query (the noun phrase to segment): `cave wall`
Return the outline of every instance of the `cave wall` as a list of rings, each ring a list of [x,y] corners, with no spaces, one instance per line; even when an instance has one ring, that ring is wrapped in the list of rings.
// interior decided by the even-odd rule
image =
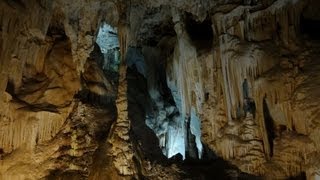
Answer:
[[[318,177],[319,171],[319,84],[318,41],[310,27],[317,26],[319,16],[313,7],[318,7],[316,0],[279,0],[177,1],[157,0],[135,1],[58,1],[0,1],[0,70],[1,74],[0,83],[0,140],[1,174],[4,178],[31,179],[79,176],[94,179],[105,176],[104,169],[112,179],[133,177],[155,179],[160,173],[164,179],[179,177],[178,168],[173,166],[171,172],[162,164],[151,165],[152,156],[144,155],[147,148],[142,145],[150,140],[136,134],[143,131],[136,125],[137,119],[130,117],[129,108],[133,106],[145,113],[147,124],[155,133],[151,142],[158,136],[160,148],[151,150],[158,156],[161,151],[170,156],[193,145],[171,152],[176,144],[169,143],[178,137],[187,145],[189,140],[183,138],[188,129],[186,121],[193,114],[201,120],[202,142],[216,154],[245,172],[256,175],[283,178],[305,174],[310,179]],[[98,28],[104,21],[118,29],[121,58],[118,87],[110,82],[92,56]],[[105,106],[97,108],[89,105],[92,99],[82,103],[77,94],[84,90],[89,91],[105,103],[102,97],[110,97],[113,109]],[[143,90],[129,94],[132,83],[128,83],[128,68],[136,70],[135,78],[139,75],[139,83],[144,83]],[[145,103],[130,97],[141,93]],[[99,120],[100,113],[112,109],[112,113],[103,115]],[[130,48],[139,51],[138,55],[130,53]],[[95,164],[92,160],[102,159],[107,162],[100,161]],[[104,138],[98,138],[101,131]],[[142,123],[143,113],[138,123]],[[103,84],[96,90],[97,84]],[[75,172],[69,175],[64,172]],[[167,134],[177,135],[172,137]]]
[[[181,104],[180,114],[190,114],[190,109],[195,108],[202,121],[202,141],[219,155],[237,165],[243,171],[265,176],[284,178],[298,175],[302,172],[311,178],[318,168],[316,161],[318,139],[314,135],[317,131],[319,111],[317,103],[319,98],[316,92],[317,80],[315,60],[317,45],[310,42],[313,34],[305,34],[301,30],[300,18],[308,4],[315,2],[297,1],[254,1],[234,7],[232,3],[222,6],[215,4],[220,11],[214,12],[209,16],[213,33],[213,48],[208,50],[199,47],[192,33],[188,31],[188,25],[191,13],[195,21],[205,22],[208,17],[202,17],[195,11],[188,9],[185,4],[171,9],[171,14],[177,39],[173,53],[167,57],[167,83],[173,95],[176,104]],[[198,7],[206,3],[198,2],[193,3],[198,3]],[[306,110],[303,106],[309,107],[310,111]],[[308,15],[314,19],[316,15]],[[307,10],[309,14],[313,10]],[[209,5],[205,7],[210,9]]]
[[[246,6],[239,6],[226,13],[217,13],[212,16],[212,26],[214,34],[214,45],[213,52],[205,53],[197,52],[204,65],[194,64],[182,73],[174,76],[177,81],[185,73],[189,74],[183,81],[183,86],[194,85],[202,82],[193,77],[193,72],[202,68],[204,74],[201,81],[205,82],[204,88],[195,90],[196,98],[190,103],[190,95],[182,89],[184,105],[190,109],[192,104],[202,104],[204,110],[200,111],[203,130],[203,141],[224,158],[229,159],[244,171],[269,176],[285,177],[297,175],[307,167],[312,166],[309,162],[317,151],[315,146],[318,140],[312,137],[316,129],[309,129],[317,124],[318,109],[316,105],[308,117],[306,111],[298,108],[309,104],[317,103],[318,96],[308,90],[309,95],[301,95],[308,91],[300,91],[312,76],[313,72],[303,70],[310,65],[314,67],[314,58],[309,58],[299,36],[300,30],[299,20],[304,6],[304,2],[296,1],[277,1],[263,9],[252,9]],[[248,81],[249,92],[244,95],[243,86],[243,81]],[[299,94],[304,97],[299,102],[293,99]],[[204,93],[209,93],[207,103],[203,97]],[[183,56],[192,51],[186,47]],[[313,96],[314,102],[307,100],[310,95]],[[287,62],[294,63],[288,67]],[[307,60],[310,64],[304,64]],[[188,90],[193,90],[189,86]],[[250,110],[245,110],[250,106]]]
[[[84,71],[97,81],[106,84],[106,80],[99,71],[87,72],[85,64],[92,50],[99,24],[110,17],[110,24],[117,22],[117,12],[105,14],[105,10],[99,9],[100,5],[113,7],[114,5],[108,2],[103,3],[96,1],[87,2],[83,1],[76,2],[56,1],[0,1],[0,7],[1,17],[0,21],[1,27],[1,45],[0,62],[1,75],[0,82],[1,86],[0,103],[2,107],[0,112],[1,122],[1,179],[38,179],[46,177],[53,171],[57,174],[61,174],[60,170],[79,172],[84,175],[88,174],[88,168],[92,159],[92,153],[96,150],[98,145],[96,136],[104,126],[96,127],[100,122],[98,117],[91,123],[87,115],[98,116],[93,107],[87,107],[74,97],[82,88],[81,75]],[[116,96],[114,90],[108,83],[100,95]],[[104,122],[108,122],[111,113],[106,113]]]

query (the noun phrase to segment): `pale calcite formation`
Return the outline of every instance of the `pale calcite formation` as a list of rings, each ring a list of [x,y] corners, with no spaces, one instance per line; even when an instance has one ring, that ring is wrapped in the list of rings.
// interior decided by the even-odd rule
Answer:
[[[189,84],[195,85],[200,82],[190,72],[202,70],[203,90],[199,89],[193,102],[188,104],[190,97],[182,88],[182,97],[186,107],[191,108],[192,103],[196,104],[198,99],[203,101],[199,104],[203,104],[201,114],[203,134],[203,141],[219,155],[229,160],[243,171],[273,177],[284,177],[295,176],[312,168],[317,174],[318,165],[317,160],[318,152],[317,148],[318,138],[314,136],[318,130],[317,126],[319,119],[319,95],[316,91],[318,82],[316,59],[317,55],[316,45],[311,43],[306,49],[296,36],[299,32],[299,21],[304,5],[303,1],[277,1],[267,8],[260,10],[250,10],[250,7],[240,6],[227,13],[217,13],[212,16],[213,30],[216,42],[213,53],[201,54],[197,57],[203,64],[195,64],[186,71],[187,76],[183,78],[185,87]],[[248,112],[244,111],[248,99],[253,102],[252,111]],[[208,98],[204,101],[202,93],[208,93]],[[248,83],[248,90],[244,90],[244,81]],[[176,75],[173,79],[179,82],[180,76]],[[272,122],[272,133],[268,128]],[[249,91],[246,96],[244,91]]]
[[[107,171],[113,179],[138,178],[144,176],[150,179],[178,179],[180,171],[175,165],[164,167],[143,158],[143,152],[139,152],[139,140],[133,141],[130,136],[132,126],[128,112],[127,86],[125,56],[129,47],[142,47],[144,57],[156,52],[161,58],[166,70],[166,83],[170,89],[183,124],[193,109],[201,120],[202,134],[202,141],[216,154],[245,172],[270,178],[286,178],[306,173],[307,179],[316,179],[320,177],[320,121],[320,89],[319,41],[312,37],[305,37],[302,31],[302,16],[315,20],[320,19],[316,0],[206,0],[192,1],[147,0],[119,1],[85,0],[63,1],[30,0],[12,1],[0,1],[0,159],[0,173],[2,179],[41,179],[49,177],[55,178],[61,176],[66,172],[75,172],[74,177],[80,174],[87,179],[100,179]],[[122,61],[119,72],[119,84],[118,89],[112,85],[97,64],[88,61],[100,25],[103,21],[118,28]],[[115,123],[111,126],[110,114],[103,114],[107,110],[80,103],[76,98],[78,92],[85,89],[99,97],[117,97],[115,103],[117,115]],[[198,23],[209,22],[213,37],[211,46],[204,49],[196,45],[187,27],[190,19]],[[164,109],[160,109],[155,119],[163,120],[177,110],[171,105]],[[160,138],[160,147],[169,146],[165,141],[173,137]],[[155,82],[148,82],[149,88],[159,88]],[[110,135],[99,140],[97,132]],[[107,163],[100,161],[98,165],[91,161],[101,158]],[[173,50],[165,51],[165,46],[171,46]],[[169,26],[161,26],[156,21],[160,21]],[[156,63],[145,62],[150,66],[157,66]]]

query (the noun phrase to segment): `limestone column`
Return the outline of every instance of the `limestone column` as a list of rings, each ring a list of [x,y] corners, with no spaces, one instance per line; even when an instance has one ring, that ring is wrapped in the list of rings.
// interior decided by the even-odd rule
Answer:
[[[129,138],[130,122],[128,116],[128,110],[127,89],[126,70],[127,68],[124,56],[126,52],[127,46],[126,42],[128,34],[127,26],[119,26],[119,36],[121,52],[121,61],[119,69],[119,78],[118,95],[116,101],[117,113],[118,117],[111,130],[111,136],[109,137],[109,141],[112,145],[111,154],[113,158],[113,163],[117,170],[119,174],[127,176],[135,174],[135,168],[133,160],[133,151],[131,142]]]

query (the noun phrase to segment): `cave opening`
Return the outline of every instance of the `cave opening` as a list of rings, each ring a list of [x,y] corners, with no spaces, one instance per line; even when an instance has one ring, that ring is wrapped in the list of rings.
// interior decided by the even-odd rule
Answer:
[[[181,96],[176,92],[180,91],[174,87],[167,84],[166,73],[161,77],[165,79],[158,81],[158,83],[162,82],[164,84],[159,86],[160,89],[149,91],[154,106],[153,110],[148,112],[146,118],[146,123],[154,132],[157,136],[159,140],[159,145],[161,148],[164,155],[168,158],[172,158],[177,160],[194,159],[201,159],[203,150],[202,148],[201,135],[201,125],[199,117],[194,107],[191,108],[189,113],[183,113],[182,109],[183,103],[181,99]],[[165,69],[162,70],[165,72]]]
[[[119,76],[120,52],[120,48],[117,30],[117,28],[113,27],[105,22],[102,22],[98,29],[94,46],[93,50],[88,58],[84,67],[84,72],[81,73],[81,82],[82,88],[79,93],[79,97],[84,101],[95,105],[102,106],[114,105],[117,92],[118,82]]]
[[[103,70],[107,76],[111,76],[113,78],[117,79],[120,61],[120,46],[118,37],[117,28],[115,28],[105,22],[100,26],[96,41],[97,44],[100,48],[101,52],[103,55],[103,62],[99,62]]]
[[[159,140],[159,145],[163,153],[167,158],[179,161],[194,159],[201,159],[203,150],[202,148],[200,124],[200,120],[194,107],[190,107],[189,112],[183,112],[182,107],[185,105],[181,95],[181,89],[170,82],[173,77],[168,69],[171,66],[172,60],[177,42],[177,35],[171,32],[169,37],[167,32],[162,34],[162,39],[156,47],[152,48],[145,48],[149,50],[144,51],[142,56],[145,56],[146,68],[149,94],[151,101],[150,110],[147,110],[145,122],[150,129],[152,129]],[[204,40],[205,37],[197,37],[198,35],[191,29],[188,33],[193,44],[199,42],[199,49],[201,52],[206,44],[202,44],[198,40]],[[207,26],[203,28],[211,34],[211,25],[206,20]],[[174,32],[174,28],[172,23],[168,23],[170,27],[166,28],[167,31]],[[143,58],[134,58],[142,61]],[[193,91],[193,97],[196,98],[196,96]],[[172,81],[178,81],[176,79]]]
[[[308,0],[308,5],[305,7],[301,13],[300,18],[300,25],[299,29],[300,31],[300,35],[302,35],[305,39],[305,37],[310,40],[320,40],[320,34],[319,36],[320,26],[320,10],[319,12],[320,5],[320,1],[316,0],[310,0],[309,2]]]
[[[63,22],[61,20],[63,19],[63,15],[61,15],[61,12],[57,11],[55,11],[48,27],[47,33],[46,36],[55,41],[69,41],[69,39],[66,34]]]
[[[155,133],[147,126],[146,121],[146,115],[152,106],[151,100],[148,94],[147,82],[143,74],[141,74],[136,66],[132,65],[127,67],[127,78],[128,88],[127,92],[128,102],[128,113],[130,120],[131,124],[131,128],[130,137],[133,142],[135,148],[143,158],[145,158],[151,161],[164,162],[166,158],[162,153],[161,149],[159,146],[159,141]],[[134,59],[135,56],[129,56],[132,55],[135,53],[130,53],[125,57]],[[133,49],[130,51],[139,51],[139,49]]]
[[[186,29],[193,43],[198,50],[209,50],[212,48],[213,44],[213,35],[212,24],[210,18],[207,17],[203,22],[196,21],[192,16],[191,14],[187,14],[186,17]]]
[[[319,35],[320,29],[320,20],[316,18],[310,18],[303,15],[302,15],[300,19],[300,30],[301,34],[306,36],[311,39],[316,40],[320,40],[320,33]]]
[[[141,143],[141,149],[145,152],[146,156],[152,159],[159,157],[165,156],[170,159],[174,159],[181,162],[184,159],[197,159],[201,158],[202,154],[201,132],[200,127],[200,120],[194,108],[187,115],[183,115],[181,109],[181,101],[178,96],[173,95],[172,89],[167,85],[166,67],[155,58],[160,56],[148,53],[156,51],[147,51],[140,47],[129,47],[126,55],[128,90],[128,110],[130,119],[132,123],[133,135],[134,139],[138,139]],[[142,130],[145,134],[141,133]]]
[[[158,83],[163,84],[158,87],[159,89],[150,91],[149,93],[154,104],[154,109],[148,112],[146,118],[146,123],[148,127],[152,129],[157,136],[159,140],[159,145],[162,149],[162,153],[168,158],[174,159],[180,161],[190,159],[201,159],[203,150],[202,148],[201,135],[201,125],[200,120],[196,111],[194,107],[191,108],[189,113],[183,113],[182,108],[183,104],[182,103],[181,96],[176,92],[180,91],[174,87],[167,84],[166,74],[165,73],[159,78],[163,80],[158,80]],[[165,72],[165,69],[160,69],[161,71]]]

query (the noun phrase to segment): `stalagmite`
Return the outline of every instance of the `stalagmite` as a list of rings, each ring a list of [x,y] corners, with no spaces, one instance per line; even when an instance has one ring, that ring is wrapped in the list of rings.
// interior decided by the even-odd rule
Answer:
[[[128,115],[128,110],[127,89],[126,70],[127,68],[125,62],[124,54],[123,54],[120,65],[119,72],[119,82],[117,98],[116,102],[117,112],[118,116],[116,121],[112,128],[112,132],[109,141],[112,145],[111,155],[114,159],[113,161],[114,165],[117,169],[121,175],[132,175],[135,173],[135,169],[133,161],[133,151],[132,146],[130,142],[129,132],[131,127],[130,128],[130,123]],[[127,47],[128,31],[126,27],[119,27],[119,35],[121,51],[123,53],[127,52]]]

